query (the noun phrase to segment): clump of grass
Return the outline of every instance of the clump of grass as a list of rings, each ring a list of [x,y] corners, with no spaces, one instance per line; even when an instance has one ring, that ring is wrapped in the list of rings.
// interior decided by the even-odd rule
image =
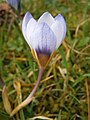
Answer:
[[[62,46],[58,50],[56,56],[52,60],[48,66],[43,76],[42,80],[36,93],[34,100],[30,104],[23,108],[23,113],[26,119],[32,118],[35,119],[43,119],[62,120],[75,120],[73,119],[86,120],[88,117],[88,111],[90,111],[88,104],[90,100],[89,98],[90,90],[89,86],[90,86],[90,44],[90,17],[89,13],[90,9],[90,4],[89,0],[78,1],[74,0],[64,1],[55,0],[51,1],[45,0],[33,0],[29,1],[23,0],[22,5],[22,12],[30,11],[35,18],[40,18],[39,17],[43,12],[47,11],[51,12],[54,16],[59,13],[61,13],[65,16],[67,23],[67,35],[65,40]],[[27,97],[29,93],[32,89],[37,78],[38,71],[38,67],[36,62],[33,58],[30,52],[29,46],[26,44],[24,39],[22,35],[21,28],[19,28],[18,24],[13,24],[10,31],[4,26],[0,30],[0,74],[4,81],[7,88],[8,95],[11,105],[13,109],[22,101]],[[3,119],[9,120],[10,118],[6,112],[3,106],[2,97],[1,98],[2,87],[0,90],[0,119],[5,120]],[[22,100],[18,102],[17,93],[14,85],[16,80],[20,83],[21,89]],[[12,119],[19,119],[19,111]],[[43,118],[46,116],[48,118]],[[86,83],[87,80],[87,85]],[[88,95],[87,93],[88,90]]]

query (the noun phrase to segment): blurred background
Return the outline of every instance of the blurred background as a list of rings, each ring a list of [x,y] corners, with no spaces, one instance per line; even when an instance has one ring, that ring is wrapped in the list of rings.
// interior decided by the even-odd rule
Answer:
[[[30,104],[23,108],[22,112],[26,120],[46,120],[42,117],[47,117],[48,120],[87,120],[90,116],[90,104],[89,106],[90,98],[89,94],[90,90],[90,1],[88,0],[21,0],[21,12],[18,17],[16,12],[7,4],[5,0],[0,0],[0,74],[7,88],[8,96],[13,110],[19,103],[18,96],[16,87],[19,82],[20,86],[20,93],[22,97],[22,101],[28,96],[34,85],[36,81],[38,73],[38,66],[31,53],[29,47],[25,41],[22,32],[21,28],[22,20],[24,15],[28,10],[32,14],[35,19],[38,19],[43,13],[47,11],[51,13],[54,17],[59,13],[63,15],[66,21],[67,27],[67,34],[65,39],[63,43],[57,51],[56,55],[51,61],[46,69],[40,84],[35,94],[35,98]],[[0,120],[20,120],[20,111],[11,119],[3,107],[2,96],[2,88],[0,88]],[[37,117],[41,115],[41,119]]]

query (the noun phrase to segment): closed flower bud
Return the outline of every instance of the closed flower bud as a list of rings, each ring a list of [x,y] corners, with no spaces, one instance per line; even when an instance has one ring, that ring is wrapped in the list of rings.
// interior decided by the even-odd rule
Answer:
[[[46,12],[36,21],[29,12],[27,12],[24,17],[23,19],[22,26],[22,30],[24,37],[31,49],[34,54],[34,55],[38,62],[40,68],[41,67],[46,67],[47,63],[49,62],[51,57],[58,47],[60,46],[66,35],[66,23],[62,15],[60,14],[58,14],[54,19],[52,16],[49,12]]]
[[[21,8],[20,4],[20,0],[6,0],[9,5],[15,10],[19,13],[20,13]]]

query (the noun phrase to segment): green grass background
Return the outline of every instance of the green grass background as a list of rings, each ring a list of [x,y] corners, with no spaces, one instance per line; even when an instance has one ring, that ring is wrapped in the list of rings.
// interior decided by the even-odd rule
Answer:
[[[45,80],[44,82],[41,82],[35,94],[35,98],[30,104],[23,108],[23,113],[25,120],[30,119],[36,116],[45,116],[54,120],[87,120],[88,112],[88,104],[86,90],[86,81],[88,82],[89,90],[90,92],[90,1],[88,0],[21,0],[21,9],[22,13],[26,13],[28,11],[33,15],[35,19],[38,19],[45,11],[49,11],[53,16],[55,16],[60,13],[64,16],[67,26],[67,34],[65,39],[65,43],[60,46],[55,56],[51,61],[48,66],[43,76],[42,81]],[[23,37],[21,28],[21,24],[17,19],[17,24],[12,24],[11,27],[9,25],[9,30],[4,24],[0,29],[0,73],[7,87],[8,94],[10,102],[13,109],[17,104],[17,94],[14,85],[14,81],[20,81],[21,85],[22,100],[24,100],[29,94],[33,87],[33,83],[35,83],[38,75],[38,66],[30,51],[30,49]],[[0,120],[19,120],[20,116],[20,112],[11,119],[3,107],[2,96],[1,97],[2,88],[0,88]],[[64,78],[61,73],[60,70],[64,73]],[[43,120],[41,119],[35,119],[38,120]],[[48,78],[48,80],[45,79]]]

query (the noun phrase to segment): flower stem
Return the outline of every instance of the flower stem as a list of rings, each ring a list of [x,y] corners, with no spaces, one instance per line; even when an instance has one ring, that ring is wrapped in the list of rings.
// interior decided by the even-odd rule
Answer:
[[[32,100],[34,97],[33,96],[36,91],[38,86],[43,74],[44,70],[45,69],[41,68],[39,70],[38,78],[36,83],[32,91],[26,99],[21,103],[11,112],[10,116],[12,117],[14,115],[21,109],[25,106],[29,104]]]

